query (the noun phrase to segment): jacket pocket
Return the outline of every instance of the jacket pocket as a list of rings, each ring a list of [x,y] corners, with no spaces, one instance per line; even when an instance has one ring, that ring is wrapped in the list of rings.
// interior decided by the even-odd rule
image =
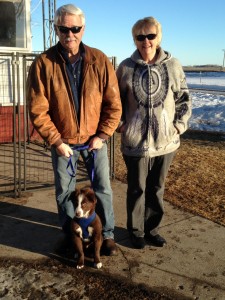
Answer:
[[[139,115],[139,114],[138,110],[134,115],[130,122],[126,124],[124,131],[122,134],[123,136],[124,142],[126,145],[126,146],[134,148],[139,146],[140,147],[143,142],[144,138],[144,135],[147,129],[146,126],[148,125],[144,122],[143,122]]]
[[[85,118],[85,123],[87,130],[89,134],[95,134],[97,129],[100,118],[102,107],[102,95],[97,88],[87,88],[84,94],[83,102],[83,106],[81,112],[81,117]]]
[[[59,131],[62,135],[63,136],[69,138],[75,134],[75,126],[76,122],[75,118],[73,105],[70,100],[67,92],[65,89],[61,89],[61,90],[54,93],[51,98],[50,105],[50,111],[51,117],[55,125]]]

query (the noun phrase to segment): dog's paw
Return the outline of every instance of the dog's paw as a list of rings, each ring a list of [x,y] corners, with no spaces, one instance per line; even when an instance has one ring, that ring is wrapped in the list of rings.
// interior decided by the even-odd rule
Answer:
[[[101,262],[97,263],[94,263],[94,267],[97,269],[103,268],[101,267],[103,266]]]
[[[83,269],[84,267],[84,265],[77,265],[76,268],[79,269]]]

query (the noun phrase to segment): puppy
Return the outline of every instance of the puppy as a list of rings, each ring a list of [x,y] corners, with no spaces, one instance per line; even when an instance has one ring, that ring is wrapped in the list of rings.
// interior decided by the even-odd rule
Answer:
[[[101,221],[99,217],[95,212],[95,208],[97,201],[94,191],[89,187],[85,187],[80,189],[76,189],[71,196],[71,200],[74,206],[75,216],[71,223],[72,242],[73,242],[75,250],[77,254],[77,269],[82,269],[84,266],[84,249],[93,246],[94,252],[94,267],[98,269],[102,268],[102,264],[100,260],[100,251],[102,244],[103,240],[102,233],[102,225]]]

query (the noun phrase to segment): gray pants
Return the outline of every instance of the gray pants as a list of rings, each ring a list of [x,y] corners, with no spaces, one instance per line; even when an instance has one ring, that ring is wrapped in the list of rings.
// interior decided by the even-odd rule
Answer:
[[[173,152],[168,154],[151,158],[149,157],[141,157],[123,156],[127,169],[127,180],[128,184],[127,193],[127,228],[129,232],[139,237],[143,237],[145,233],[148,234],[156,235],[158,231],[158,227],[162,219],[164,212],[163,200],[165,185],[165,180],[170,166],[176,152]]]

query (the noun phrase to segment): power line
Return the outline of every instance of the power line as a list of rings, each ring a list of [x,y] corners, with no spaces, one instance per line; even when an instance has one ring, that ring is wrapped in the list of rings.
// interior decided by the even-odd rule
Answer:
[[[36,10],[42,1],[43,0],[39,0],[38,4],[32,9],[31,14],[32,15]]]

